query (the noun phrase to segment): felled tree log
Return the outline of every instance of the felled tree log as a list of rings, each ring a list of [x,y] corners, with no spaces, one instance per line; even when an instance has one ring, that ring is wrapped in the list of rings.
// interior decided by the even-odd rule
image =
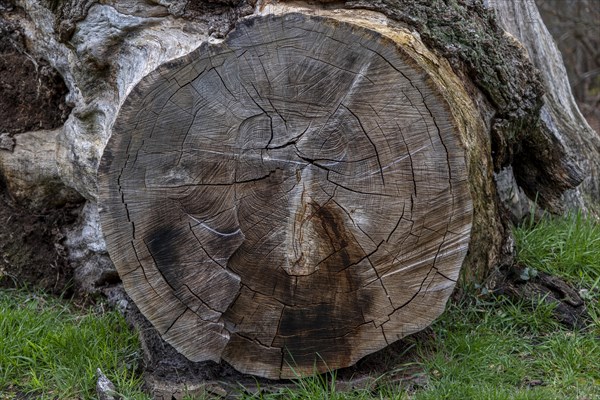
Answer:
[[[502,22],[510,12],[521,22],[530,5],[502,9],[501,2],[404,0],[286,2],[275,0],[145,2],[134,0],[44,2],[40,0],[20,0],[0,4],[0,22],[24,34],[22,54],[45,60],[63,76],[68,92],[63,102],[74,107],[64,125],[47,132],[0,131],[0,202],[9,197],[21,214],[87,199],[75,226],[51,227],[57,243],[46,243],[67,258],[80,288],[109,291],[115,277],[107,246],[129,292],[164,338],[193,360],[228,360],[240,370],[277,378],[340,367],[430,323],[440,313],[459,273],[464,282],[481,282],[497,267],[509,263],[512,252],[507,220],[519,221],[525,214],[510,207],[539,198],[541,206],[557,212],[564,205],[598,200],[597,184],[589,176],[598,153],[593,145],[579,151],[582,141],[561,139],[546,129],[566,126],[577,134],[577,113],[555,113],[550,121],[544,111],[555,112],[531,61],[545,65],[532,54],[545,45],[537,35],[507,36],[488,7],[495,7]],[[0,208],[0,237],[12,238],[0,251],[0,274],[15,268],[10,248],[38,251],[38,243],[14,237],[15,214]],[[163,343],[149,349],[153,360],[161,359]],[[584,184],[565,199],[561,194],[584,179]],[[97,201],[101,206],[106,245],[99,224]],[[548,93],[557,74],[543,79]],[[280,28],[297,20],[292,34]],[[176,361],[171,357],[163,366],[171,369]]]
[[[470,236],[472,204],[467,177],[464,137],[447,100],[428,72],[403,47],[404,36],[363,21],[291,14],[257,17],[241,22],[223,43],[204,45],[189,55],[160,67],[138,84],[121,109],[99,169],[101,220],[109,252],[131,297],[166,340],[192,361],[225,360],[239,370],[272,378],[286,378],[353,365],[360,358],[430,324],[440,314],[457,281]]]

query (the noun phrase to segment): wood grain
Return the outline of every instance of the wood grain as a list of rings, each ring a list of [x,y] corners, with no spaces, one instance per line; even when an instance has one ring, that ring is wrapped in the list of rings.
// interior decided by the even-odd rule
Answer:
[[[240,22],[221,44],[205,44],[189,55],[161,67],[139,82],[121,109],[99,168],[101,218],[108,249],[130,296],[167,342],[193,361],[226,360],[238,370],[271,378],[286,378],[349,366],[360,358],[430,324],[441,313],[453,289],[468,246],[472,210],[463,149],[447,105],[422,69],[394,41],[372,30],[330,18],[289,14],[255,17]]]

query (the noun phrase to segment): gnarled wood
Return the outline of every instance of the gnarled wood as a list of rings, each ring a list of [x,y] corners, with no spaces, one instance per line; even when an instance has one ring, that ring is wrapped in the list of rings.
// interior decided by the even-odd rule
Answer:
[[[571,91],[565,66],[557,46],[542,20],[534,0],[526,0],[515,2],[488,0],[489,5],[494,11],[503,27],[520,41],[525,48],[533,64],[539,69],[546,93],[540,115],[541,119],[541,129],[538,135],[532,136],[523,145],[525,151],[514,164],[516,174],[532,199],[550,197],[547,192],[555,191],[555,204],[549,203],[550,209],[559,210],[564,203],[568,208],[587,207],[594,208],[600,203],[600,136],[589,125],[579,110]],[[575,192],[566,192],[566,198],[559,202],[558,198],[565,189],[571,189],[580,183]],[[531,193],[531,187],[537,187],[537,193]]]
[[[352,365],[361,357],[428,325],[440,314],[456,282],[467,249],[472,210],[463,145],[447,103],[425,72],[396,42],[372,29],[330,18],[291,14],[257,17],[240,22],[222,43],[205,44],[189,55],[159,68],[138,84],[121,109],[99,169],[101,217],[108,250],[132,299],[167,341],[193,361],[225,359],[240,371],[273,378],[290,377]]]

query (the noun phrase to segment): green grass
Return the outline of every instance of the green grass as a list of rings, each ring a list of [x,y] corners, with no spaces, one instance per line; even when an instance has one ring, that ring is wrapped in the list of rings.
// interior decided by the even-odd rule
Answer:
[[[427,400],[431,399],[550,400],[600,400],[600,227],[597,221],[574,214],[564,218],[547,218],[536,224],[530,221],[515,230],[519,262],[533,269],[559,275],[583,291],[591,318],[583,329],[569,329],[559,324],[553,316],[553,305],[537,301],[513,303],[504,298],[468,294],[458,303],[449,304],[446,313],[431,326],[429,339],[406,338],[412,345],[409,352],[396,359],[388,360],[389,373],[374,377],[374,382],[365,389],[340,390],[334,373],[297,380],[295,385],[274,392],[264,391],[252,394],[240,390],[241,398],[272,400],[304,399],[337,400],[396,399]],[[116,312],[80,312],[66,302],[48,297],[11,290],[0,292],[0,394],[0,399],[10,399],[22,392],[33,393],[35,398],[94,398],[95,370],[99,366],[115,384],[126,399],[148,399],[140,390],[140,378],[136,371],[138,342]],[[415,385],[414,376],[419,376],[419,383]]]
[[[547,217],[536,223],[532,219],[514,230],[519,263],[530,268],[559,276],[587,293],[586,302],[591,318],[586,329],[571,330],[559,324],[552,316],[552,305],[542,302],[521,303],[515,304],[500,298],[491,298],[486,301],[476,298],[465,299],[463,304],[451,304],[442,319],[432,325],[437,337],[434,349],[427,352],[421,345],[422,364],[432,378],[426,391],[414,394],[416,399],[593,399],[600,398],[600,310],[598,288],[600,276],[600,224],[591,217],[585,218],[580,212],[563,217],[553,218]]]
[[[490,303],[451,305],[444,317],[433,326],[437,339],[433,350],[421,347],[421,361],[431,379],[430,384],[426,391],[416,394],[415,399],[572,399],[597,398],[589,396],[600,396],[600,371],[597,367],[600,363],[600,342],[595,335],[569,330],[557,324],[551,316],[551,307],[541,302],[535,306],[528,304],[513,304],[507,301],[498,300]]]
[[[117,390],[129,398],[135,398],[141,385],[141,379],[136,370],[139,347],[137,336],[131,332],[121,316],[116,311],[104,312],[77,309],[67,301],[48,296],[4,289],[0,293],[0,399],[10,399],[29,394],[36,399],[95,399],[96,368],[100,368],[117,386]]]
[[[579,212],[563,217],[547,217],[536,223],[532,219],[514,230],[519,263],[530,268],[559,276],[583,291],[591,319],[583,330],[571,330],[559,324],[552,316],[552,305],[542,302],[523,302],[515,304],[501,298],[490,298],[486,301],[473,297],[465,299],[462,304],[451,304],[442,318],[432,326],[437,338],[433,350],[420,345],[422,365],[432,379],[426,390],[415,394],[414,399],[571,399],[588,400],[600,398],[600,296],[598,288],[600,277],[600,223],[591,217],[585,217]]]
[[[597,284],[600,279],[600,223],[591,217],[587,218],[578,212],[564,217],[556,218],[546,217],[537,223],[531,219],[522,226],[514,229],[514,234],[518,251],[519,262],[526,266],[547,272],[553,275],[560,276],[573,283],[588,286]]]
[[[592,328],[596,335],[600,337],[600,222],[597,218],[584,216],[579,211],[564,217],[546,217],[537,223],[532,220],[527,221],[523,226],[514,229],[519,264],[560,277],[580,289],[580,294],[586,302],[588,312],[592,318]]]

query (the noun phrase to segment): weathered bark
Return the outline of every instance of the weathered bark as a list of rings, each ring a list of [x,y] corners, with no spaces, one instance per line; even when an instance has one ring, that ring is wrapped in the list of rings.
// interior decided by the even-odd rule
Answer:
[[[570,328],[584,328],[586,320],[590,318],[587,312],[585,303],[578,293],[561,279],[543,272],[536,271],[532,273],[527,267],[516,265],[507,273],[498,274],[498,280],[494,289],[495,294],[505,296],[515,302],[526,301],[532,305],[545,304],[552,306],[552,313],[558,321]]]
[[[465,247],[450,241],[473,242],[462,264],[461,276],[467,281],[480,281],[502,263],[510,262],[511,244],[504,226],[523,217],[529,201],[538,197],[543,206],[558,211],[567,201],[560,195],[589,174],[579,192],[569,196],[597,201],[597,176],[590,175],[597,156],[596,139],[563,139],[577,134],[577,113],[559,111],[566,95],[542,97],[543,89],[528,55],[541,68],[545,63],[532,55],[545,43],[531,41],[525,47],[504,32],[488,8],[479,2],[461,1],[442,2],[395,0],[302,3],[271,1],[231,1],[149,3],[132,0],[115,2],[71,1],[62,3],[24,0],[17,7],[0,3],[5,19],[17,25],[26,39],[28,54],[45,58],[61,73],[69,90],[65,103],[75,107],[63,127],[48,131],[0,136],[0,171],[10,197],[24,207],[67,204],[80,195],[87,199],[78,227],[64,229],[66,247],[77,276],[92,276],[91,291],[115,280],[98,221],[98,164],[117,120],[101,171],[103,215],[109,250],[136,302],[160,331],[184,353],[204,353],[195,359],[227,359],[242,370],[272,376],[291,376],[283,349],[292,346],[286,330],[261,321],[316,320],[317,308],[301,302],[310,297],[325,305],[332,320],[315,330],[300,326],[302,340],[347,335],[343,342],[331,339],[331,368],[343,365],[429,323],[440,312],[457,277]],[[275,47],[248,45],[272,33],[253,33],[247,14],[256,22],[292,14],[307,21],[329,21],[357,39],[337,38],[350,47],[333,46],[319,27],[298,37],[300,47],[319,42],[332,51],[297,60],[296,52],[282,53],[290,68],[280,75],[243,68],[279,61]],[[332,90],[330,103],[315,95],[303,103],[326,104],[322,108],[292,107],[288,85],[269,84],[296,71],[296,83],[317,74],[320,58],[356,73],[378,61],[388,90],[368,91],[371,75],[337,71],[335,87],[319,83],[295,94]],[[187,319],[215,328],[201,331],[224,341],[211,349],[193,349],[187,337],[181,338]],[[208,104],[198,115],[211,122],[185,137],[191,119],[177,108],[197,96]],[[134,113],[137,101],[165,102],[172,93],[173,99],[159,117]],[[193,266],[231,281],[231,292],[190,272]],[[164,87],[170,73],[192,83],[180,90],[177,82],[145,98],[143,87]],[[294,274],[307,283],[295,292],[284,285],[254,290],[271,282],[288,282]],[[252,60],[230,58],[224,45],[249,49],[246,56],[265,50]],[[223,151],[223,125],[234,131],[222,158],[191,155]],[[130,132],[126,126],[139,118],[142,126],[155,118],[159,129]],[[306,116],[332,134],[320,142]],[[274,358],[253,369],[247,359],[256,355]],[[419,307],[431,308],[410,325],[402,325]],[[156,295],[168,299],[162,305],[143,289],[163,285]],[[301,358],[301,373],[307,373],[316,351]],[[422,263],[422,271],[411,276],[402,266]],[[383,56],[366,57],[355,48],[362,42],[366,55],[384,49]],[[206,64],[208,72],[177,75]],[[176,158],[181,169],[166,168],[170,156]],[[544,80],[549,94],[558,74]],[[387,291],[386,280],[406,274]],[[230,193],[239,191],[248,195],[237,203]],[[298,296],[297,303],[280,303],[288,295]],[[34,154],[41,162],[29,165],[26,154]],[[255,307],[250,297],[258,297],[267,306]],[[336,101],[340,103],[329,116],[323,112]],[[266,261],[264,269],[248,268],[260,260]],[[501,2],[492,2],[504,22]],[[238,176],[224,178],[239,163]],[[422,252],[422,260],[402,252]],[[352,82],[367,94],[353,93]],[[400,257],[395,261],[386,260],[386,252]],[[464,216],[472,202],[472,221]],[[346,60],[349,53],[356,55],[355,65]],[[229,238],[216,244],[209,236]],[[189,292],[183,280],[195,280]],[[524,8],[511,9],[521,19]],[[521,37],[523,41],[538,38],[534,34]],[[134,147],[125,151],[128,136]],[[305,182],[309,196],[299,189]],[[276,201],[266,200],[277,190]],[[363,209],[350,213],[355,203]],[[452,193],[443,192],[451,181]],[[184,55],[188,58],[162,65]],[[346,265],[348,273],[335,273]],[[354,272],[365,265],[365,274]],[[219,174],[205,172],[219,167]]]
[[[49,2],[30,0],[10,2],[0,1],[0,28],[8,33],[9,46],[1,47],[14,59],[21,63],[36,63],[46,71],[48,63],[59,72],[69,90],[67,96],[48,103],[52,107],[40,107],[27,99],[30,92],[36,93],[43,99],[48,92],[44,78],[60,76],[56,73],[33,74],[27,81],[27,91],[15,90],[13,98],[3,87],[1,99],[13,101],[24,109],[24,113],[9,107],[6,111],[10,118],[26,114],[31,120],[21,128],[52,127],[44,121],[54,121],[50,117],[61,116],[60,123],[64,121],[64,109],[74,107],[64,124],[51,131],[39,131],[20,134],[23,129],[0,131],[0,184],[2,199],[19,208],[12,217],[8,207],[2,210],[0,217],[18,226],[0,225],[0,236],[11,239],[2,244],[2,280],[11,282],[14,277],[36,276],[50,272],[52,282],[56,281],[55,271],[45,262],[28,263],[41,248],[68,248],[67,252],[43,253],[38,256],[52,263],[70,263],[71,268],[57,268],[65,273],[58,281],[71,281],[74,275],[76,285],[80,290],[96,292],[115,280],[116,271],[108,256],[100,228],[95,198],[97,190],[96,170],[114,118],[126,94],[143,77],[163,62],[188,53],[209,37],[229,28],[231,22],[248,12],[248,6],[242,3],[234,9],[223,12],[223,7],[212,7],[201,15],[199,11],[180,2],[167,7],[135,1],[122,1],[101,5],[94,1]],[[73,201],[80,202],[85,198],[89,200],[75,226],[54,227],[53,208]],[[12,70],[0,68],[0,81],[9,83],[14,79]],[[43,244],[33,242],[39,239],[38,232],[57,232],[43,237]],[[25,280],[30,285],[47,279]],[[13,234],[22,228],[29,233],[22,235]],[[52,290],[54,283],[42,287]]]
[[[581,170],[582,184],[574,191],[568,191],[562,201],[555,201],[550,203],[556,210],[565,205],[572,207],[596,207],[600,202],[600,136],[589,125],[580,112],[573,97],[564,65],[559,50],[544,24],[533,0],[526,0],[513,2],[501,0],[488,0],[489,4],[494,10],[502,26],[522,43],[533,63],[539,70],[546,92],[540,114],[540,131],[525,142],[522,154],[513,164],[516,175],[521,177],[525,187],[539,187],[538,192],[528,192],[529,198],[534,199],[536,195],[545,196],[546,187],[551,185],[553,181],[547,178],[548,173],[555,177],[569,176],[568,171]],[[560,193],[573,187],[572,182],[559,183]],[[538,167],[540,160],[531,156],[536,154],[544,158],[543,167],[547,172],[540,172]]]

